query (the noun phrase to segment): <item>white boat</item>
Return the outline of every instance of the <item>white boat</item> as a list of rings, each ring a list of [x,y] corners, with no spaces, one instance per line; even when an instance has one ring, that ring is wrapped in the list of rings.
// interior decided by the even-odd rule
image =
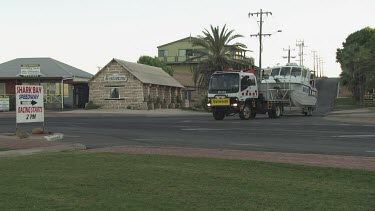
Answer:
[[[290,63],[284,66],[277,66],[273,68],[269,76],[264,78],[261,82],[262,90],[267,90],[267,98],[271,99],[281,97],[286,100],[289,100],[291,106],[302,107],[306,108],[307,110],[314,109],[317,102],[317,90],[315,86],[315,76],[314,72],[306,68],[293,63]]]

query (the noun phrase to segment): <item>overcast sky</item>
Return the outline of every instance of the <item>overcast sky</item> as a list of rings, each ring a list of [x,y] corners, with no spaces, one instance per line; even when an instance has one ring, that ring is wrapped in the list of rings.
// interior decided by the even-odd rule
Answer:
[[[0,0],[0,63],[17,58],[38,57],[50,57],[94,74],[98,71],[98,67],[105,66],[113,57],[134,62],[142,55],[156,56],[158,46],[189,36],[201,35],[203,30],[211,25],[223,27],[224,23],[238,34],[243,34],[245,38],[237,40],[247,45],[249,49],[255,51],[250,56],[254,57],[257,65],[259,56],[259,41],[249,34],[257,34],[259,30],[256,17],[249,18],[247,13],[261,10],[272,12],[272,16],[265,17],[263,33],[272,33],[278,30],[283,32],[264,38],[262,67],[273,66],[279,63],[284,64],[287,60],[281,57],[288,54],[282,50],[290,46],[297,50],[291,52],[295,57],[298,53],[296,46],[296,40],[304,40],[306,45],[305,52],[305,65],[313,70],[313,57],[311,51],[316,50],[318,55],[325,61],[324,68],[326,75],[333,77],[338,76],[341,71],[340,66],[335,61],[336,49],[342,47],[342,43],[348,35],[367,26],[375,27],[375,0],[311,0],[307,1],[297,0],[264,0],[260,1],[246,0],[192,0],[188,1],[162,0],[153,1],[147,0],[128,1],[122,0]]]

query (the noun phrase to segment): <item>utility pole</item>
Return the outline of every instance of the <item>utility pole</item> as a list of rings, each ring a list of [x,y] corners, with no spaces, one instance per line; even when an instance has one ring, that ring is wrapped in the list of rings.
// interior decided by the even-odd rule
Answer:
[[[321,75],[323,78],[324,74],[324,70],[323,66],[325,62],[324,62],[322,58],[320,62],[321,62]]]
[[[272,15],[272,12],[265,12],[261,9],[260,8],[260,12],[250,13],[248,13],[249,18],[251,16],[257,15],[255,16],[260,17],[259,26],[259,33],[257,34],[250,35],[251,37],[256,36],[254,37],[259,37],[259,73],[259,79],[262,80],[262,37],[265,36],[270,36],[273,34],[264,34],[262,33],[263,21],[263,15]]]
[[[290,63],[290,58],[294,58],[296,57],[294,56],[291,57],[290,52],[292,50],[296,50],[295,49],[291,49],[289,45],[289,47],[290,48],[286,49],[283,48],[284,51],[288,51],[288,56],[283,56],[283,58],[288,58],[288,63]]]
[[[320,71],[320,57],[318,56],[316,56],[316,66],[318,73],[318,77],[321,78],[322,76],[321,72]]]
[[[316,62],[315,57],[316,59],[316,52],[318,51],[311,51],[313,54],[313,66],[314,74],[318,74],[316,72],[315,64]]]
[[[304,40],[297,40],[296,46],[300,47],[299,48],[300,65],[301,66],[303,66],[304,58],[304,47],[308,47],[306,46],[305,45]]]

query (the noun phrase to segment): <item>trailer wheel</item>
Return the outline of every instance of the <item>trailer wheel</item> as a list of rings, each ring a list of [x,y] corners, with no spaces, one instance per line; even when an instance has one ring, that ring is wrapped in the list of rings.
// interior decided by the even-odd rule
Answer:
[[[312,115],[314,108],[312,107],[306,107],[308,108],[303,110],[303,114],[306,116],[312,116]]]
[[[252,115],[252,111],[249,105],[245,105],[242,111],[239,112],[239,116],[241,120],[247,120],[251,118],[253,114]],[[255,118],[255,115],[254,116]]]
[[[282,114],[282,107],[279,105],[275,105],[275,106],[272,110],[268,111],[268,114],[269,118],[279,118]]]
[[[213,116],[215,120],[223,120],[225,116],[225,112],[218,110],[213,110]]]
[[[313,107],[308,107],[307,116],[312,116],[313,112]]]

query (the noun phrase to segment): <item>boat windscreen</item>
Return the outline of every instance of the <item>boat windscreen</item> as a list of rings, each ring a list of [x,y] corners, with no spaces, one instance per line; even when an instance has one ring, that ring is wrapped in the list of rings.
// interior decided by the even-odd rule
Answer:
[[[293,67],[292,70],[292,75],[295,76],[301,76],[301,68],[297,67]]]
[[[273,68],[271,74],[271,76],[275,76],[279,75],[279,72],[280,68]]]
[[[289,76],[290,74],[290,69],[292,68],[288,67],[282,67],[280,73],[280,75],[285,76]]]

